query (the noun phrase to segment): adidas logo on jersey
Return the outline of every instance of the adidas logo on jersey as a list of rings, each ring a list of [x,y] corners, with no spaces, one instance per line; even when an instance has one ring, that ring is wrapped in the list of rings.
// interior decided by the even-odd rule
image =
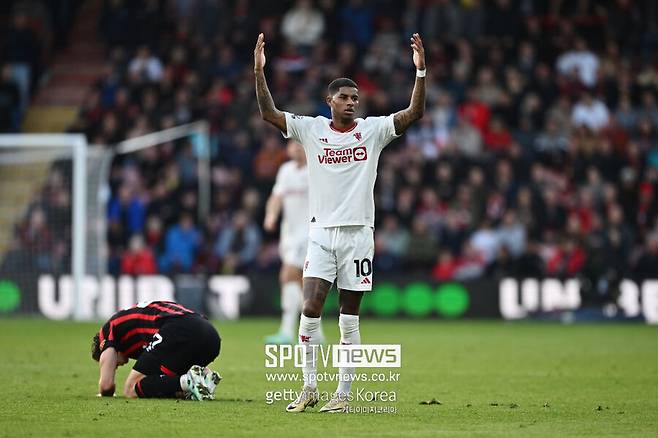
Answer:
[[[370,278],[366,277],[361,281],[361,284],[371,284]]]

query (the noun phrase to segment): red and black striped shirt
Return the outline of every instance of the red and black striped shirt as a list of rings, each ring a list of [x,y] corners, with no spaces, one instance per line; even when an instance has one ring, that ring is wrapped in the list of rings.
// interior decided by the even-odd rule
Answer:
[[[175,302],[163,301],[152,301],[144,303],[139,303],[133,307],[115,313],[101,328],[99,334],[101,352],[108,348],[112,347],[117,351],[133,359],[137,359],[152,339],[154,334],[158,332],[166,319],[196,313]]]

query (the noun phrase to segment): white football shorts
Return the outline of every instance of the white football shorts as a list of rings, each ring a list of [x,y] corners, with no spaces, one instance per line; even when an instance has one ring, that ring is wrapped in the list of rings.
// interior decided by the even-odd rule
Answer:
[[[306,237],[300,238],[288,238],[282,237],[279,244],[279,252],[283,264],[289,265],[301,269],[303,268],[304,263],[307,250],[307,241]]]
[[[320,278],[332,283],[336,280],[336,284],[339,289],[358,291],[372,291],[373,270],[374,240],[373,228],[366,226],[342,226],[340,227],[318,228],[310,228],[306,259],[304,266],[303,276]]]

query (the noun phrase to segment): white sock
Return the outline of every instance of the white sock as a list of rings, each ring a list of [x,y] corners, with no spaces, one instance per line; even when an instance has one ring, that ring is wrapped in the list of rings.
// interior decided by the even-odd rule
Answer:
[[[299,333],[299,344],[306,347],[306,352],[303,373],[303,377],[305,386],[309,386],[314,389],[317,387],[317,356],[319,353],[317,347],[319,341],[318,336],[320,332],[321,318],[316,318],[308,317],[302,314],[300,318]]]
[[[357,315],[339,314],[339,325],[341,336],[341,344],[354,345],[359,345],[361,342],[359,327],[359,316]],[[338,396],[347,396],[351,389],[351,385],[354,378],[355,371],[355,367],[339,367],[339,382],[336,392]]]
[[[280,329],[279,332],[293,339],[297,328],[296,326],[299,320],[302,301],[302,290],[300,284],[294,281],[283,284],[281,300],[282,316]]]

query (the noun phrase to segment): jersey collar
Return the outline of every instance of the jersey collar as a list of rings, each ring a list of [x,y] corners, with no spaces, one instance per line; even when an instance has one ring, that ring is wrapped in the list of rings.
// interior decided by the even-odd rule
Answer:
[[[330,121],[329,125],[332,130],[336,132],[342,133],[346,133],[351,131],[355,129],[358,124],[355,120],[352,125],[346,128],[342,129],[338,128],[334,126],[333,121]]]

